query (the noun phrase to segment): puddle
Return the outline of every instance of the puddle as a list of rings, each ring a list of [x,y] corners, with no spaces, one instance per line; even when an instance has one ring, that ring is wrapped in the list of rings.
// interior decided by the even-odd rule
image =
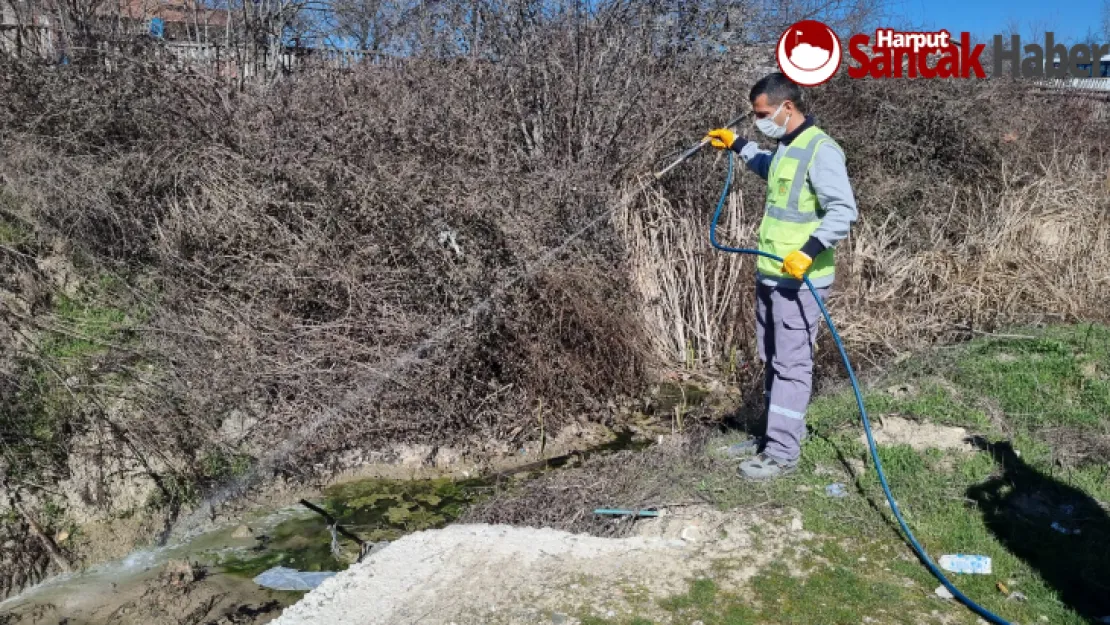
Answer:
[[[159,547],[137,549],[124,558],[91,566],[82,571],[55,576],[0,602],[0,612],[28,605],[54,604],[84,607],[117,592],[121,588],[145,582],[158,573],[166,563],[175,560],[186,560],[211,567],[228,554],[251,547],[254,541],[250,538],[234,538],[234,527],[218,529],[182,542]],[[270,532],[290,520],[313,514],[301,506],[284,508],[251,516],[249,523],[262,532]]]
[[[325,489],[321,499],[313,502],[330,513],[345,528],[368,542],[393,541],[408,533],[445,526],[459,516],[466,506],[475,501],[490,487],[487,480],[454,481],[449,479],[410,481],[374,479],[341,484]],[[247,548],[224,550],[214,564],[228,573],[252,577],[274,566],[283,566],[305,571],[336,571],[344,569],[357,559],[358,545],[338,535],[339,558],[332,552],[330,531],[322,517],[305,509],[305,516],[284,521],[265,534],[255,531],[255,544]]]
[[[0,611],[39,605],[74,606],[79,597],[81,609],[92,609],[122,588],[135,587],[158,575],[168,562],[184,560],[207,567],[210,577],[242,579],[243,587],[257,588],[249,580],[271,567],[280,566],[311,572],[344,570],[357,560],[359,549],[355,542],[338,535],[335,552],[332,548],[332,536],[324,518],[299,504],[254,514],[171,545],[134,551],[123,559],[94,566],[79,573],[55,576],[0,603]],[[480,478],[463,480],[445,478],[426,480],[366,479],[333,485],[309,501],[330,513],[344,528],[368,542],[393,541],[412,532],[443,527],[454,521],[466,508],[491,492],[498,481],[509,479],[529,479],[545,472],[578,463],[593,455],[623,450],[639,450],[651,445],[650,440],[639,440],[628,430],[603,445],[539,461]]]
[[[665,417],[673,415],[676,407],[683,408],[687,411],[700,405],[708,398],[710,391],[697,385],[669,382],[660,384],[652,400],[648,411],[652,414]]]

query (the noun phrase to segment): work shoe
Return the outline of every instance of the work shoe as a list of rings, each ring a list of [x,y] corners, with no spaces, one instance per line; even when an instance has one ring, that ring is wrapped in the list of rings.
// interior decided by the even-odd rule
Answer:
[[[794,472],[796,468],[796,463],[789,463],[770,456],[765,453],[761,453],[754,458],[741,463],[739,470],[740,475],[746,479],[758,481],[774,479]]]
[[[731,460],[742,460],[750,458],[758,454],[763,448],[766,442],[766,438],[761,436],[754,436],[744,440],[733,444],[720,447],[718,451],[725,458]]]

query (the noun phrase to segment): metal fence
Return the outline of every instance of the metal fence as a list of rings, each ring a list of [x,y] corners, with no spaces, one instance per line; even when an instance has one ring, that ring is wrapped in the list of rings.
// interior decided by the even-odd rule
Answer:
[[[276,55],[266,49],[253,49],[247,46],[230,46],[217,44],[182,41],[161,41],[141,45],[141,54],[158,59],[179,70],[190,70],[226,78],[250,78],[293,72],[307,64],[324,64],[332,67],[349,68],[372,57],[372,53],[360,50],[297,48],[287,47],[279,50]],[[107,70],[115,69],[123,58],[135,56],[140,51],[136,48],[135,39],[123,39],[114,41],[103,41],[98,44],[97,51]]]
[[[1103,78],[1075,78],[1053,79],[1044,81],[1038,84],[1043,87],[1048,89],[1100,93],[1105,93],[1110,95],[1110,78]]]

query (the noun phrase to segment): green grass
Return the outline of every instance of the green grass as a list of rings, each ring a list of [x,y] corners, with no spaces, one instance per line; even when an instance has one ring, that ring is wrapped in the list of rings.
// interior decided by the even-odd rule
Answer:
[[[32,233],[17,223],[4,218],[0,215],[0,245],[12,247],[17,247],[32,240]]]
[[[880,447],[879,454],[892,490],[916,537],[934,560],[947,553],[975,553],[992,557],[992,575],[951,575],[957,587],[988,609],[1013,622],[1076,625],[1109,615],[1099,613],[1110,594],[1110,521],[1097,504],[1110,502],[1110,452],[1076,452],[1098,436],[1110,443],[1110,328],[1087,324],[1010,331],[1033,338],[985,338],[919,355],[900,364],[865,391],[865,402],[873,422],[882,414],[961,427],[992,442],[1009,441],[1016,454],[938,450],[917,451],[906,445]],[[696,487],[725,509],[759,506],[769,510],[799,510],[806,530],[816,535],[807,546],[820,559],[800,562],[809,573],[793,578],[784,563],[763,570],[743,589],[723,593],[714,579],[692,580],[687,593],[656,602],[677,623],[862,623],[866,617],[882,623],[975,623],[977,616],[956,603],[933,596],[938,583],[916,559],[897,530],[860,435],[858,412],[850,388],[815,398],[807,416],[810,432],[797,473],[780,481],[755,485],[738,481],[731,464],[702,476]],[[826,485],[842,481],[850,494],[841,500],[824,495]],[[1052,520],[1082,529],[1081,535],[1066,535],[1049,528]],[[1000,582],[1027,597],[1026,602],[1007,598],[996,585]],[[865,469],[852,479],[847,467],[852,464]],[[1077,507],[1070,518],[1065,512],[1067,504]],[[709,447],[729,442],[726,436]]]
[[[12,247],[17,247],[32,240],[34,235],[27,227],[11,216],[19,211],[21,203],[20,199],[4,187],[0,185],[0,245]]]
[[[1022,429],[1070,425],[1087,428],[1100,426],[1110,410],[1110,383],[1099,375],[1099,364],[1106,373],[1106,329],[1090,326],[1090,332],[1082,328],[1071,334],[1062,334],[1058,328],[1034,340],[1016,340],[981,342],[971,346],[959,361],[953,377],[956,382],[970,391],[997,400],[1011,424]],[[1086,343],[1088,351],[1081,349]]]
[[[714,581],[709,579],[700,579],[692,582],[687,593],[669,598],[660,602],[662,608],[672,613],[677,618],[683,621],[687,618],[700,620],[707,625],[743,625],[752,622],[752,611],[734,596],[722,591]]]
[[[54,293],[51,314],[39,346],[40,356],[56,362],[59,368],[67,368],[74,372],[85,372],[97,357],[134,346],[137,341],[136,329],[150,319],[152,302],[138,301],[118,277],[108,274],[86,281],[74,294]]]
[[[755,622],[754,613],[741,598],[722,590],[713,579],[702,579],[692,580],[688,592],[660,600],[659,605],[664,611],[669,612],[675,622],[686,623],[700,621],[705,625],[749,625]],[[586,614],[578,617],[583,625],[653,625],[654,621],[638,616],[620,619],[608,619]]]
[[[251,469],[252,459],[249,455],[240,453],[231,453],[220,450],[209,450],[201,457],[201,477],[207,481],[216,482],[245,475]]]
[[[84,298],[73,297],[60,294],[55,297],[54,310],[57,329],[49,334],[43,345],[43,350],[46,355],[63,360],[74,360],[89,357],[106,351],[114,344],[125,339],[125,332],[138,321],[122,309],[109,305],[99,304]]]
[[[16,478],[31,478],[39,473],[64,464],[68,437],[80,427],[82,415],[98,409],[89,389],[98,383],[124,384],[124,378],[115,367],[99,367],[100,362],[125,360],[131,356],[122,352],[136,343],[135,328],[149,317],[149,306],[135,305],[128,289],[114,277],[103,276],[86,282],[74,294],[55,293],[49,313],[41,316],[43,329],[37,333],[33,351],[16,355],[18,390],[0,399],[0,428],[10,452],[27,460],[11,468]],[[6,237],[5,222],[0,216],[0,238]]]
[[[781,566],[774,567],[756,578],[753,582],[755,597],[765,608],[764,612],[772,612],[777,623],[804,625],[816,622],[825,623],[858,623],[867,616],[885,621],[916,623],[926,606],[921,594],[888,580],[867,575],[868,571],[855,561],[843,564],[837,563],[800,579],[792,576]],[[912,613],[903,618],[891,612],[889,606],[900,606],[901,610]]]

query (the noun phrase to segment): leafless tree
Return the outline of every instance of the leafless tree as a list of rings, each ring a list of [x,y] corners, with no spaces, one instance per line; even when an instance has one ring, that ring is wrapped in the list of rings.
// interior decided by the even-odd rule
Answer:
[[[1103,0],[1101,15],[1101,27],[1103,39],[1104,42],[1110,42],[1110,0]]]
[[[334,33],[338,39],[352,44],[359,49],[378,53],[388,48],[390,42],[411,18],[419,7],[418,3],[411,0],[332,0],[328,8],[333,15]]]

